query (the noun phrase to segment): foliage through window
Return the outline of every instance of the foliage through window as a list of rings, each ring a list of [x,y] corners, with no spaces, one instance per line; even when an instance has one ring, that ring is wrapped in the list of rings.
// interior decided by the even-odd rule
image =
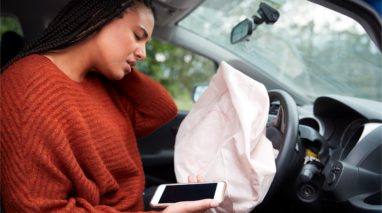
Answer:
[[[0,16],[0,33],[2,36],[4,32],[11,31],[15,32],[20,35],[23,35],[21,26],[20,25],[19,21],[16,17],[10,16]]]
[[[194,84],[203,83],[208,83],[210,79],[215,72],[217,67],[211,60],[191,52],[187,50],[159,40],[153,39],[147,46],[147,58],[136,65],[138,69],[160,82],[172,95],[180,111],[188,111],[191,107],[193,103],[192,98],[192,92]]]

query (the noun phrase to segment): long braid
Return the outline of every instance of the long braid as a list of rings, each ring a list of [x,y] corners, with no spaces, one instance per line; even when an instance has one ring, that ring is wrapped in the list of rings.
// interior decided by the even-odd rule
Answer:
[[[71,46],[87,38],[95,32],[101,29],[105,25],[117,17],[120,17],[126,8],[133,6],[137,2],[142,2],[155,13],[151,0],[71,0],[56,16],[45,30],[40,38],[27,45],[8,63],[2,68],[2,72],[10,65],[16,61],[26,56],[37,53],[43,53],[49,51],[61,49]]]

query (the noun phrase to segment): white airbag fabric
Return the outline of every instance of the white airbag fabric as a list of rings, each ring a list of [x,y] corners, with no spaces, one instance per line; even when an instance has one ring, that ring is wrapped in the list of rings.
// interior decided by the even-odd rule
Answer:
[[[207,90],[193,106],[189,113],[181,124],[176,137],[174,162],[177,182],[187,182],[188,175],[203,175],[205,182],[220,181],[226,181],[227,186],[225,199],[219,207],[209,212],[249,212],[262,201],[267,192],[274,177],[276,171],[274,150],[271,143],[265,136],[265,128],[268,116],[269,104],[269,97],[264,85],[252,79],[234,68],[225,62],[222,62],[212,79]]]

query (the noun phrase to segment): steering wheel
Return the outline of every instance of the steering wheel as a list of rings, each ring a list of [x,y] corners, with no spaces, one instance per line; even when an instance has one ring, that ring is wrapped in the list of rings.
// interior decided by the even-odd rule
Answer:
[[[276,171],[275,176],[268,192],[264,200],[264,201],[269,200],[269,198],[273,197],[273,194],[280,190],[281,185],[288,175],[290,166],[292,160],[298,152],[298,149],[302,149],[297,145],[298,137],[298,115],[297,106],[293,98],[289,94],[282,90],[269,90],[268,93],[271,105],[278,102],[279,104],[277,115],[275,120],[267,124],[267,138],[271,141],[274,148],[278,150],[278,155],[276,159]]]

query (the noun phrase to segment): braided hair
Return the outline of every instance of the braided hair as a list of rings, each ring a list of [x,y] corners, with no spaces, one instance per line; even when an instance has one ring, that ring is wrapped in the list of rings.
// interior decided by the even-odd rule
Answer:
[[[108,23],[117,17],[121,17],[126,9],[133,6],[135,3],[140,2],[144,3],[147,7],[151,9],[155,16],[155,12],[151,0],[71,0],[56,16],[44,31],[41,37],[23,48],[13,59],[2,68],[2,72],[10,65],[16,61],[28,55],[66,48],[83,41],[95,32],[99,30]]]

